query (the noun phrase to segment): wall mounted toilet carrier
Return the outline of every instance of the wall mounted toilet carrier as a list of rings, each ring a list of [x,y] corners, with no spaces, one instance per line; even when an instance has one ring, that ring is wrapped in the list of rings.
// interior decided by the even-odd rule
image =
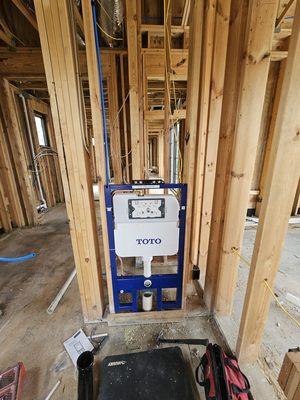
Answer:
[[[186,214],[187,184],[166,184],[161,181],[152,181],[137,181],[129,185],[116,185],[112,184],[105,186],[105,194],[112,278],[115,312],[129,311],[133,312],[142,311],[177,309],[181,308],[184,255],[185,225]]]

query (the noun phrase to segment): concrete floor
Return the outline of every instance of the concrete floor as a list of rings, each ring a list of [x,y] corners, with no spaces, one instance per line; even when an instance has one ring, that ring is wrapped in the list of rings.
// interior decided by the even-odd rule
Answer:
[[[0,371],[22,360],[27,370],[26,392],[28,400],[43,400],[56,382],[61,378],[61,384],[52,399],[76,399],[76,372],[63,347],[63,342],[81,327],[89,334],[94,330],[98,333],[109,332],[109,339],[97,357],[96,369],[100,359],[109,354],[117,354],[154,348],[157,335],[162,331],[166,337],[186,337],[201,338],[206,337],[217,343],[216,333],[206,315],[206,310],[199,307],[199,312],[194,312],[178,322],[161,323],[145,325],[117,326],[109,326],[104,322],[94,325],[84,325],[81,310],[76,278],[54,314],[50,316],[46,313],[46,309],[55,295],[74,267],[68,224],[64,206],[61,204],[42,216],[40,225],[33,228],[13,231],[11,234],[0,237],[0,255],[14,256],[36,250],[38,256],[33,260],[18,264],[0,264],[0,309],[3,313],[0,317]],[[246,368],[246,372],[252,384],[252,391],[255,399],[266,399],[270,400],[280,398],[261,369],[261,365],[256,363]],[[191,376],[199,360],[195,355],[197,349],[199,358],[204,349],[186,346],[181,346],[185,357],[189,362]],[[279,335],[267,339],[270,348],[277,346],[281,359],[287,345],[277,345],[285,331],[285,322],[278,327]],[[271,311],[270,319],[275,318],[276,323],[283,318],[274,306]],[[198,399],[205,399],[202,391],[197,389]],[[189,301],[194,307],[197,297],[193,296]],[[288,338],[288,345],[296,344],[294,339]],[[253,231],[249,236],[249,247],[253,240]],[[293,232],[298,239],[300,230]],[[292,287],[297,289],[297,284]]]
[[[266,325],[260,355],[260,360],[261,364],[264,369],[269,380],[276,383],[278,374],[280,370],[285,353],[291,348],[299,347],[299,329],[278,306],[274,300],[272,300],[268,319]],[[288,230],[282,254],[279,270],[277,274],[275,286],[275,292],[280,302],[289,312],[295,319],[299,320],[300,308],[286,299],[287,292],[299,298],[300,298],[300,223],[297,224],[290,224]],[[235,349],[238,331],[249,272],[249,268],[241,259],[239,269],[238,280],[234,300],[233,312],[231,317],[218,317],[218,321],[222,330],[228,341],[231,348]],[[242,253],[247,260],[251,260],[256,233],[256,225],[247,226],[245,230]]]

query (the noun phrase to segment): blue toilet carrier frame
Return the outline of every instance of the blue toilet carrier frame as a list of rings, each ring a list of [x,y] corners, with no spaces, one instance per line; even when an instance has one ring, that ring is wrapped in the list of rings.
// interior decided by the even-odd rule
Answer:
[[[121,185],[115,184],[111,184],[105,185],[105,197],[109,244],[112,282],[115,311],[116,313],[125,312],[138,312],[139,292],[147,290],[152,291],[156,291],[156,310],[161,310],[180,309],[182,305],[182,287],[183,281],[184,259],[185,234],[186,216],[187,190],[187,184],[177,183],[179,184],[158,183],[160,184],[148,184],[144,185],[132,184],[125,184]],[[152,189],[178,189],[181,191],[179,216],[179,242],[177,258],[178,258],[178,264],[177,273],[169,274],[153,274],[150,278],[146,278],[142,275],[118,276],[117,269],[114,234],[114,225],[113,204],[112,199],[114,192],[118,191],[131,190]],[[162,296],[162,289],[167,289],[170,288],[177,288],[176,301],[163,301]],[[120,302],[119,293],[127,293],[131,295],[132,302],[124,304]],[[145,286],[145,281],[151,281],[151,287]]]

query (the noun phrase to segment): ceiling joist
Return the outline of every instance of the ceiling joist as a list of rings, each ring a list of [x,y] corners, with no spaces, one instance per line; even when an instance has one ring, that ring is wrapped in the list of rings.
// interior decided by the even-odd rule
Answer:
[[[22,1],[23,0],[11,0],[11,1],[19,10],[30,23],[38,32],[38,27],[37,22],[35,16],[25,5]]]

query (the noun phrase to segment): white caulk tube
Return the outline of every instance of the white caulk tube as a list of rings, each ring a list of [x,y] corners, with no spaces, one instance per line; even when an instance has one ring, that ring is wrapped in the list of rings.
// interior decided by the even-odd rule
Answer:
[[[143,293],[142,302],[142,307],[144,311],[150,311],[152,310],[153,298],[153,292],[149,291]]]
[[[142,257],[143,262],[144,266],[144,277],[147,278],[151,277],[152,272],[151,269],[151,263],[153,259],[152,255],[151,257],[147,256],[149,257]]]

